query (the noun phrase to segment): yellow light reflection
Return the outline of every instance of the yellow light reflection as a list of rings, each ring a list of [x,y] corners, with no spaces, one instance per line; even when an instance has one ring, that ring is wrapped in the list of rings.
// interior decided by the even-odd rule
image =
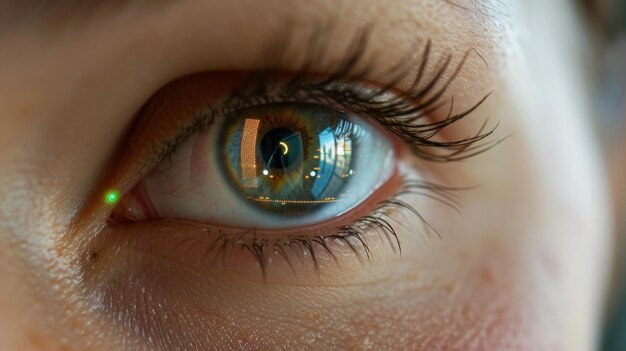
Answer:
[[[345,154],[345,140],[338,140],[336,145],[337,149],[336,152],[338,156],[344,156]]]
[[[261,197],[259,198],[253,199],[254,201],[263,202],[279,203],[283,205],[286,204],[316,204],[323,203],[338,202],[343,201],[333,198],[326,198],[322,200],[291,200],[273,199],[265,198]]]
[[[280,143],[279,141],[279,145],[283,148],[283,155],[287,155],[289,151],[288,145],[285,142],[281,141]]]

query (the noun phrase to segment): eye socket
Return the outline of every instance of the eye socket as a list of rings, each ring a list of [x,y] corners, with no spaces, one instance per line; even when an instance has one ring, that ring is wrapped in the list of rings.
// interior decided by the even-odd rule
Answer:
[[[145,218],[182,218],[226,227],[260,229],[281,229],[321,223],[338,217],[361,204],[392,176],[394,157],[392,144],[378,128],[334,108],[308,103],[275,103],[262,106],[238,110],[223,118],[211,128],[191,135],[167,158],[163,160],[136,190],[135,204],[130,207],[127,198],[122,209],[133,209],[121,215],[134,220]]]

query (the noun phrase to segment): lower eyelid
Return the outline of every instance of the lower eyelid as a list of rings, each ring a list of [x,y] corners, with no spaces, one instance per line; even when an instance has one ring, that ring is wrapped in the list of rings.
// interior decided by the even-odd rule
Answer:
[[[339,238],[337,228],[349,226],[356,220],[376,209],[382,200],[390,198],[401,187],[403,180],[401,175],[396,171],[390,180],[372,197],[348,213],[330,222],[291,230],[269,231],[252,231],[248,229],[226,228],[213,226],[188,220],[165,219],[159,220],[147,220],[110,226],[103,234],[105,243],[111,243],[115,246],[137,249],[154,255],[166,257],[196,270],[221,272],[242,274],[250,278],[257,279],[267,273],[274,277],[280,277],[288,274],[319,271],[330,272],[339,265],[344,269],[351,265],[360,265],[369,261],[368,255],[374,253],[381,254],[398,252],[396,238],[387,238],[372,227],[362,235],[368,246],[357,237],[349,237],[345,240]],[[92,252],[99,252],[98,256],[105,254],[110,248],[106,245],[93,248]],[[264,252],[259,252],[262,243]]]

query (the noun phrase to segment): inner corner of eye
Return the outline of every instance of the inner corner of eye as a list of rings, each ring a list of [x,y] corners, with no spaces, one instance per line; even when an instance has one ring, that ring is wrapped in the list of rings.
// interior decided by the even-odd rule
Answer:
[[[175,152],[142,181],[140,186],[119,201],[119,192],[111,195],[112,204],[120,202],[122,209],[116,214],[135,219],[152,218],[175,218],[197,221],[232,228],[277,229],[292,228],[320,223],[337,218],[363,203],[393,175],[395,162],[394,147],[386,135],[376,127],[360,119],[328,106],[300,103],[275,103],[266,105],[238,110],[226,116],[209,131],[196,132],[176,147]]]

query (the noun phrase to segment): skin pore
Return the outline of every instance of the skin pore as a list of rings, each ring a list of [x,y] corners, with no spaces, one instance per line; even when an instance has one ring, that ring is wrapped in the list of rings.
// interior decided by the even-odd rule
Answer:
[[[437,0],[365,1],[227,1],[185,0],[154,2],[130,1],[121,5],[32,5],[6,5],[15,14],[0,26],[0,185],[0,348],[25,350],[192,349],[302,349],[589,350],[595,345],[600,324],[611,231],[602,171],[589,122],[592,113],[586,89],[581,25],[566,1],[441,1]],[[412,52],[421,52],[430,39],[433,61],[426,69],[432,76],[438,59],[450,54],[455,64],[469,51],[468,61],[444,95],[460,112],[492,93],[474,114],[450,127],[441,138],[457,138],[474,135],[484,123],[496,130],[491,140],[505,140],[489,151],[461,162],[430,162],[408,154],[402,156],[403,165],[424,178],[453,187],[470,188],[455,194],[462,205],[460,214],[445,205],[419,197],[410,198],[411,203],[440,235],[427,236],[416,222],[397,229],[402,255],[377,245],[373,263],[365,265],[347,257],[340,265],[322,264],[318,272],[306,267],[294,274],[277,262],[264,281],[249,256],[229,256],[229,269],[214,269],[187,257],[176,256],[168,232],[131,227],[105,229],[111,209],[100,201],[108,183],[128,191],[153,149],[150,144],[178,127],[178,118],[132,145],[127,139],[139,110],[159,89],[177,79],[199,72],[261,70],[263,53],[289,28],[289,46],[281,70],[296,71],[316,28],[332,22],[325,55],[328,65],[339,61],[363,28],[371,28],[367,51],[376,67],[366,78],[383,86],[390,81],[384,72]],[[209,95],[227,86],[214,79],[203,85]],[[401,91],[409,87],[418,65],[395,87]],[[326,74],[323,63],[314,70]]]

